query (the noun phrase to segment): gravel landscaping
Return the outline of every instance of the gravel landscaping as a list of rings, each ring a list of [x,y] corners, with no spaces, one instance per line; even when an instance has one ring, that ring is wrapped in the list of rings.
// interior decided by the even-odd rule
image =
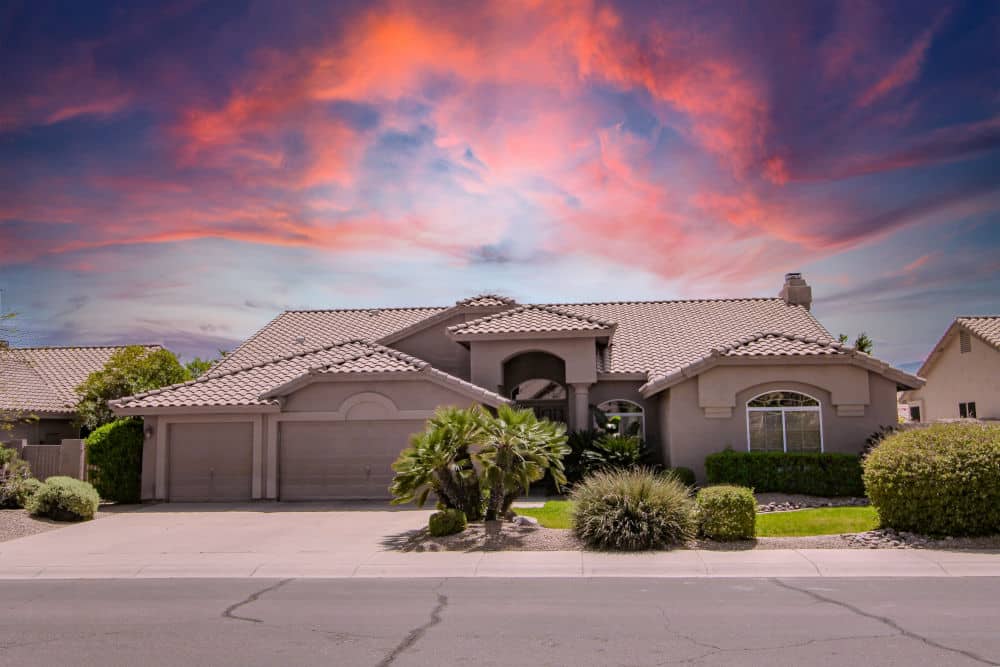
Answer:
[[[48,519],[31,517],[24,509],[10,509],[8,510],[0,510],[0,542],[8,541],[59,528],[69,524],[55,522]]]
[[[757,513],[765,513],[803,509],[830,507],[841,507],[866,506],[870,504],[867,498],[861,497],[826,497],[797,494],[775,493],[755,493],[758,504]]]

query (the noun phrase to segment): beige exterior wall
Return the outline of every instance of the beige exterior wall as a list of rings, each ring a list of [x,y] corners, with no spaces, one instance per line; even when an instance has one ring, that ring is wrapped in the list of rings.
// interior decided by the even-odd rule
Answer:
[[[729,448],[738,451],[748,451],[746,403],[760,393],[778,390],[798,391],[812,396],[821,402],[823,445],[824,452],[856,454],[860,452],[868,435],[883,425],[896,423],[895,383],[874,373],[863,371],[864,392],[869,401],[859,416],[840,415],[833,397],[839,389],[840,374],[817,372],[808,377],[809,382],[769,379],[770,373],[760,373],[766,368],[743,366],[726,374],[734,393],[726,400],[734,406],[730,415],[713,417],[707,415],[722,414],[700,403],[705,395],[721,398],[715,385],[708,392],[701,387],[705,375],[687,380],[660,394],[661,427],[666,436],[663,440],[664,460],[667,465],[692,468],[700,480],[704,480],[704,459],[710,454]],[[743,375],[741,380],[735,381],[736,375]],[[861,399],[848,397],[852,402]]]
[[[445,331],[448,327],[465,322],[471,317],[463,314],[437,323],[430,327],[416,332],[409,336],[392,343],[391,347],[429,363],[437,369],[466,380],[470,379],[470,352],[468,348],[450,338]]]
[[[977,417],[981,419],[1000,419],[1000,351],[970,333],[970,351],[964,354],[960,352],[957,330],[945,342],[939,354],[925,373],[926,384],[922,389],[904,392],[902,399],[905,404],[921,406],[921,421],[959,418],[959,402],[976,402]]]
[[[11,431],[0,431],[0,440],[27,440],[29,444],[59,444],[62,439],[78,438],[80,434],[79,429],[73,426],[72,418],[63,419],[43,418],[36,420],[15,424]]]

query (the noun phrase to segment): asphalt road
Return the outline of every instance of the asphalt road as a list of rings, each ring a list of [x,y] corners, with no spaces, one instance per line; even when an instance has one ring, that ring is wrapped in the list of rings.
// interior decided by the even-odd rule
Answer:
[[[228,579],[0,581],[0,665],[186,665],[496,665],[838,665],[976,665],[1000,663],[1000,579],[629,579],[488,579],[256,580]]]

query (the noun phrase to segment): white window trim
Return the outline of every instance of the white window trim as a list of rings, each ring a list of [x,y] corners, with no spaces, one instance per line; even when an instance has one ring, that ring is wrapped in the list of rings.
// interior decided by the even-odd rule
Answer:
[[[643,443],[646,441],[646,429],[645,410],[643,406],[630,399],[611,398],[602,402],[597,406],[599,410],[601,405],[614,402],[621,402],[628,403],[638,408],[641,419],[642,428],[641,431]],[[635,417],[637,413],[609,412],[601,410],[609,417]]]
[[[787,453],[787,432],[785,416],[785,412],[817,412],[819,416],[820,442],[820,453],[825,453],[825,448],[822,409],[822,403],[818,398],[800,391],[789,389],[777,389],[767,391],[752,397],[746,403],[746,438],[748,452],[752,451],[751,444],[749,418],[751,412],[768,412],[781,411],[782,417],[782,428],[783,452]],[[764,395],[779,392],[793,393],[801,395],[816,401],[817,406],[794,406],[784,407],[780,406],[770,407],[751,407],[750,403]]]

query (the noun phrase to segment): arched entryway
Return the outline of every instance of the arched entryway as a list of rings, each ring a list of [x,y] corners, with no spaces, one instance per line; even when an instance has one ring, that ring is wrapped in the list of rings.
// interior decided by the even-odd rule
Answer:
[[[565,362],[557,356],[542,351],[531,351],[518,354],[506,360],[503,364],[503,386],[504,394],[514,400],[518,406],[532,409],[538,417],[564,423],[568,423],[568,395],[566,385]]]

